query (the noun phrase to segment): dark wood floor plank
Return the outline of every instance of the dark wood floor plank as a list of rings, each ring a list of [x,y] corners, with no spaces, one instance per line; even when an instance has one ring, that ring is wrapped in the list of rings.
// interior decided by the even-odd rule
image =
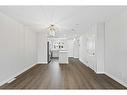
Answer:
[[[50,64],[38,64],[33,67],[15,78],[17,79],[10,83],[8,83],[0,87],[2,89],[126,89],[125,87],[120,84],[109,77],[103,74],[99,75],[96,74],[93,70],[86,66],[77,59],[71,58],[69,58],[69,64],[59,64],[57,59],[52,60]]]

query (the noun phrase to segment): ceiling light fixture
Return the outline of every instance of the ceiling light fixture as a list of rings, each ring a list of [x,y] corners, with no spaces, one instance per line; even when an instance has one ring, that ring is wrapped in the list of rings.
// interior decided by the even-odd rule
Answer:
[[[49,35],[51,36],[55,36],[57,30],[57,26],[56,28],[54,24],[51,24],[48,28]]]

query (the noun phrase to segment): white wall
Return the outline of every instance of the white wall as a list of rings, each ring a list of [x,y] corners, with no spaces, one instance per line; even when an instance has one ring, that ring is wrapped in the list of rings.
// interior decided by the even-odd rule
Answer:
[[[24,26],[13,19],[1,13],[0,14],[0,85],[1,85],[6,82],[10,79],[21,73],[23,71],[27,69],[32,66],[32,65],[36,63],[36,33],[34,32],[30,29]]]
[[[81,36],[79,40],[80,40],[79,54],[79,60],[88,66],[87,62],[87,58],[86,45],[86,35],[85,34]]]
[[[74,40],[72,39],[70,39],[66,42],[68,42],[68,57],[74,57],[73,54],[73,48],[74,44],[73,46]]]
[[[73,45],[73,57],[75,58],[79,58],[79,38],[76,37],[74,40]]]
[[[107,22],[106,21],[105,30],[105,68],[104,68],[106,73],[123,84],[127,86],[127,12],[124,12],[124,13]]]
[[[105,23],[101,23],[97,24],[97,35],[96,39],[97,37],[96,42],[96,49],[97,63],[97,69],[96,73],[104,73],[104,46],[105,32]]]
[[[68,57],[80,58],[79,57],[79,38],[75,38],[73,39],[69,39],[67,40],[68,44]]]
[[[127,87],[127,51],[127,43],[126,45],[127,37],[127,12],[122,13],[122,14],[118,16],[118,15],[105,23],[96,24],[96,28],[95,29],[94,25],[90,26],[91,29],[88,30],[88,33],[85,34],[80,37],[80,55],[79,53],[80,61],[81,61],[89,67],[96,71],[98,73],[104,73],[113,78],[114,79]],[[87,36],[88,34],[90,35],[93,33],[89,31],[93,31],[95,30],[96,32],[96,39],[95,56],[89,56],[87,52],[86,43]],[[87,62],[88,60],[88,64]]]
[[[82,35],[80,38],[80,61],[81,61],[96,72],[97,73],[104,73],[104,38],[105,28],[105,24],[103,23],[98,23],[100,24],[96,24],[89,26],[88,32],[87,30],[86,34]],[[88,44],[89,46],[89,43],[92,38],[92,42],[95,42],[91,44],[93,44],[93,45],[90,49],[90,51],[87,46]],[[95,53],[95,55],[92,54]]]
[[[39,64],[46,64],[47,62],[47,39],[48,41],[47,36],[47,32],[45,31],[41,31],[43,32],[38,32],[37,35],[37,60]]]
[[[97,67],[96,69],[97,61],[96,54],[93,56],[91,56],[88,52],[86,42],[87,44],[87,38],[95,36],[97,35],[96,34],[97,30],[97,26],[95,25],[91,25],[88,30],[87,32],[86,30],[87,33],[81,36],[80,39],[79,55],[79,60],[89,67],[95,71],[96,71]],[[96,39],[96,37],[95,37],[95,41]]]
[[[80,42],[79,55],[79,60],[89,67],[95,71],[96,71],[96,64],[97,64],[96,60],[96,56],[90,56],[87,52],[86,43],[86,39],[87,39],[85,35],[82,35],[80,38]]]

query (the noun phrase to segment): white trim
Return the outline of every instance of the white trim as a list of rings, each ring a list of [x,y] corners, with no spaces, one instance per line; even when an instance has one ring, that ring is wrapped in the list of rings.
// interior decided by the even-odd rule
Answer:
[[[48,64],[48,62],[37,62],[37,64]]]
[[[105,74],[110,77],[124,86],[127,87],[127,83],[122,81],[122,80],[119,79],[108,73],[104,72],[98,72],[94,70],[96,74]],[[84,63],[80,58],[79,60],[84,64]],[[92,68],[88,66],[90,68],[93,70]],[[87,66],[86,63],[85,65]]]
[[[15,80],[17,79],[15,77],[13,78],[6,83],[10,83],[14,81]]]
[[[105,72],[97,72],[96,70],[96,74],[105,74]]]
[[[33,65],[29,66],[21,71],[17,73],[9,78],[0,82],[0,86],[4,85],[5,83],[9,83],[8,82],[16,77],[29,69],[35,65],[37,64],[31,64]]]
[[[105,72],[106,75],[110,77],[124,86],[127,87],[127,83],[126,83],[119,79],[110,74]]]
[[[84,62],[80,58],[79,59],[83,64],[85,64],[85,66],[89,67],[90,69],[92,69],[94,72],[97,73],[97,71],[96,70],[94,70],[94,68],[91,67],[88,64],[85,64],[86,62]],[[99,73],[99,72],[98,73]]]

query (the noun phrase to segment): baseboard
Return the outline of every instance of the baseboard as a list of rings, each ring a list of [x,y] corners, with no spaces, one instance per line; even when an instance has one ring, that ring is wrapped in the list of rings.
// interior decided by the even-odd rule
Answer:
[[[83,62],[79,57],[79,61],[92,70],[96,73],[96,72],[97,71],[92,68],[87,64],[84,64],[88,62]]]
[[[105,74],[113,79],[118,82],[122,85],[126,87],[127,87],[127,83],[124,82],[110,74],[105,72]]]
[[[96,70],[96,74],[105,74],[105,72],[97,72]]]
[[[124,86],[127,87],[127,83],[122,81],[119,79],[108,73],[104,72],[97,72],[95,71],[96,74],[105,74],[110,77]],[[84,64],[82,60],[80,58],[79,60]],[[87,66],[86,63],[85,65]],[[90,68],[89,65],[88,67]],[[92,67],[91,69],[93,70]]]
[[[85,65],[90,68],[87,64],[84,64],[87,62],[82,62],[84,61],[79,58],[79,61]],[[91,69],[92,69],[92,68],[91,67]]]
[[[33,65],[29,66],[21,71],[17,73],[9,78],[5,80],[0,82],[0,86],[4,85],[6,83],[16,77],[29,69],[35,65],[37,64],[31,64]]]

